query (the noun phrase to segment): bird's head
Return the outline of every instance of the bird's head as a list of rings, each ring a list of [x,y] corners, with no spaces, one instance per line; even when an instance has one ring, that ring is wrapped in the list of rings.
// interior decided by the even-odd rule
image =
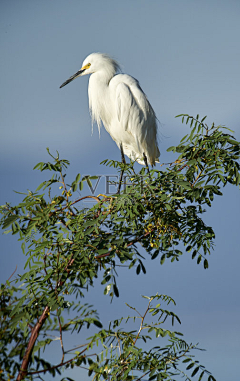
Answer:
[[[119,64],[113,59],[106,54],[100,53],[92,53],[84,60],[81,69],[79,70],[60,86],[61,89],[63,87],[72,81],[76,78],[83,75],[95,73],[95,72],[103,70],[108,72],[112,72],[112,74],[113,74],[120,70]]]

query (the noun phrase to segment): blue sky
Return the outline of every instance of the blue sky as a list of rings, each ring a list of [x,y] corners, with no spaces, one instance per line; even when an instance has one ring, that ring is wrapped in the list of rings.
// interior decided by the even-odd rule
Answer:
[[[96,126],[92,136],[87,95],[88,76],[77,80],[60,90],[59,86],[80,68],[85,57],[92,52],[105,52],[117,59],[123,67],[123,71],[137,78],[147,95],[161,123],[160,132],[161,162],[169,161],[166,149],[177,143],[189,130],[174,116],[181,113],[207,115],[209,124],[213,121],[233,129],[238,140],[240,136],[239,116],[240,82],[239,68],[240,64],[240,4],[238,0],[218,1],[209,0],[195,1],[152,0],[92,1],[85,2],[80,0],[34,1],[1,0],[0,9],[1,88],[0,92],[1,122],[0,156],[1,186],[0,203],[10,202],[17,203],[22,199],[12,191],[34,190],[45,177],[32,169],[37,162],[47,160],[46,146],[52,151],[59,150],[61,157],[71,160],[69,176],[75,177],[78,172],[85,174],[98,174],[109,173],[99,163],[106,158],[119,159],[120,155],[117,147],[103,128],[99,139]],[[97,296],[92,291],[89,297],[92,303],[101,300],[100,311],[103,320],[113,317],[112,306],[119,317],[127,313],[123,303],[142,305],[140,294],[153,294],[157,292],[171,295],[177,302],[176,312],[183,320],[180,329],[190,342],[197,342],[208,351],[199,354],[199,358],[219,381],[237,381],[240,346],[239,324],[240,310],[238,299],[239,283],[239,190],[226,187],[223,197],[219,198],[205,216],[205,221],[215,228],[216,235],[215,250],[209,260],[210,268],[206,270],[196,264],[187,254],[177,264],[165,263],[163,267],[147,260],[147,275],[137,277],[132,273],[119,278],[120,298],[112,304],[98,292]],[[24,260],[16,237],[1,235],[1,259],[0,276],[2,283],[14,270],[17,263],[19,272]]]

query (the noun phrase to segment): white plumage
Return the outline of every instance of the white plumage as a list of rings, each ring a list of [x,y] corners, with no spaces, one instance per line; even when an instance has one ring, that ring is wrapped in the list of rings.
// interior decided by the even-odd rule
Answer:
[[[101,122],[120,149],[122,144],[123,150],[126,155],[133,160],[137,160],[140,164],[144,165],[144,153],[149,164],[154,165],[159,158],[160,154],[157,141],[157,126],[156,115],[147,98],[136,79],[126,74],[119,74],[120,68],[118,63],[107,55],[100,53],[91,53],[84,61],[81,69],[59,87],[63,87],[74,79],[82,75],[91,74],[89,81],[88,93],[89,99],[89,107],[92,118],[92,123],[96,122],[100,131]]]

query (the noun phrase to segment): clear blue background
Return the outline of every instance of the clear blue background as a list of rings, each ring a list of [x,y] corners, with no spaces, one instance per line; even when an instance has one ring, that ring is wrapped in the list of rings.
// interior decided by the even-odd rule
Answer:
[[[240,91],[240,1],[204,0],[200,1],[146,0],[99,1],[53,0],[0,0],[1,60],[0,65],[1,83],[0,93],[1,121],[0,155],[1,185],[0,203],[17,203],[22,199],[12,191],[34,190],[45,177],[32,169],[37,162],[47,160],[46,146],[52,151],[59,150],[61,157],[70,159],[69,183],[78,172],[82,174],[115,174],[98,164],[105,158],[120,159],[120,154],[117,147],[103,128],[100,141],[96,126],[91,137],[91,124],[88,108],[87,89],[88,77],[81,77],[60,91],[59,86],[71,75],[79,69],[84,58],[92,52],[105,52],[117,59],[123,67],[123,71],[137,78],[152,104],[161,123],[160,133],[161,162],[170,161],[166,148],[177,143],[189,130],[174,116],[181,113],[208,115],[207,122],[225,125],[235,131],[235,136],[240,139],[239,115]],[[239,381],[240,336],[239,331],[240,312],[239,299],[239,190],[226,186],[223,197],[219,197],[205,215],[205,222],[214,227],[216,234],[215,250],[209,260],[210,268],[206,271],[186,254],[178,263],[160,265],[158,261],[146,261],[147,275],[135,276],[134,271],[121,270],[119,280],[120,298],[111,305],[100,289],[95,289],[90,293],[88,302],[96,303],[103,321],[129,314],[124,302],[137,306],[143,311],[145,306],[139,295],[152,295],[157,292],[171,295],[177,302],[176,312],[182,320],[182,326],[174,328],[183,332],[188,341],[200,344],[208,352],[200,352],[198,356],[207,369],[211,370],[218,381]],[[16,237],[1,235],[1,257],[0,278],[3,283],[17,267],[21,274],[24,258]],[[78,369],[75,373],[83,380],[88,379],[87,375]],[[72,344],[83,343],[80,336]]]

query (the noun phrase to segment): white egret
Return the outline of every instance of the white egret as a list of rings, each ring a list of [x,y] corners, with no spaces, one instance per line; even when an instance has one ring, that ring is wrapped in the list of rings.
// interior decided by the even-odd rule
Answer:
[[[90,74],[88,90],[89,102],[89,108],[93,123],[96,122],[100,131],[101,122],[121,150],[123,161],[124,159],[123,152],[130,158],[143,165],[147,163],[154,165],[159,158],[160,154],[157,141],[157,126],[156,115],[145,94],[136,79],[126,74],[118,74],[121,68],[117,62],[106,54],[98,53],[91,53],[83,62],[81,69],[72,76],[59,87],[62,88],[76,78],[80,76]]]

